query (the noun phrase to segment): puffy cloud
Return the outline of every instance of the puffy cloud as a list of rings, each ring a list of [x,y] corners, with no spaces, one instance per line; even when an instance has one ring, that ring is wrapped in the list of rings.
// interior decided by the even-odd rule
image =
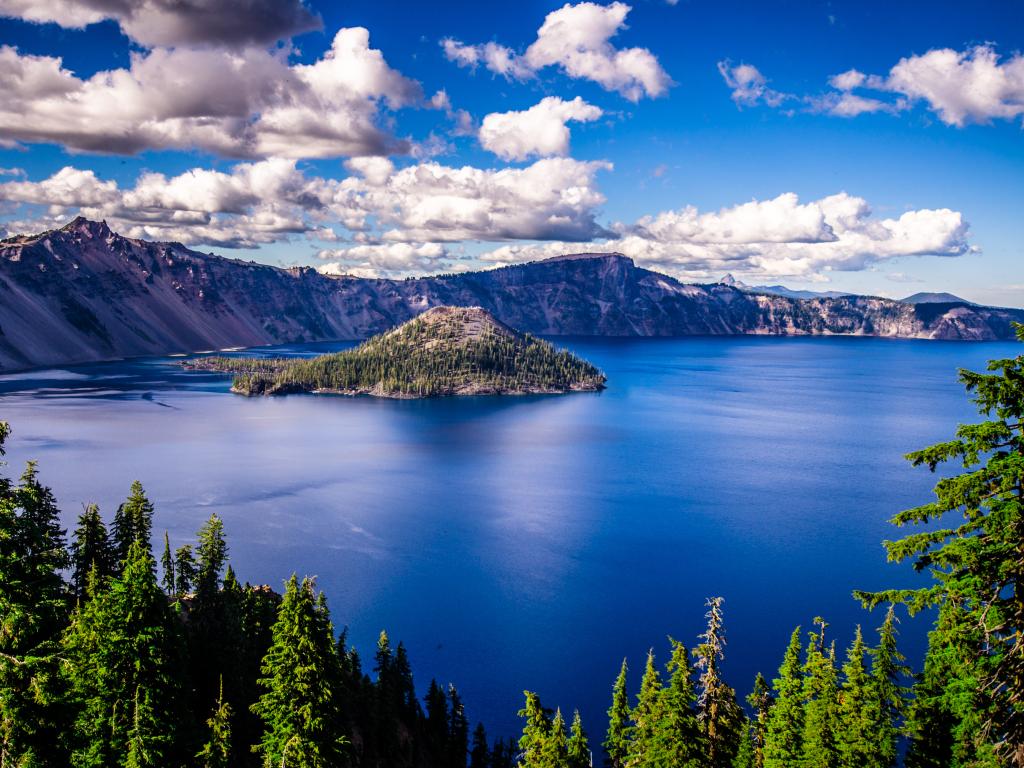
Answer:
[[[133,187],[121,189],[114,181],[99,181],[92,172],[68,167],[42,181],[16,180],[0,183],[0,201],[10,206],[43,206],[54,222],[77,213],[110,221],[112,227],[131,236],[230,247],[252,247],[319,232],[339,224],[362,245],[520,239],[586,240],[609,233],[596,222],[596,211],[605,199],[597,189],[594,176],[608,164],[560,158],[544,159],[524,168],[486,169],[447,166],[429,161],[398,169],[386,158],[359,157],[346,162],[352,176],[339,180],[306,175],[290,160],[280,158],[236,165],[228,172],[198,168],[170,178],[158,173],[141,174]],[[8,226],[10,232],[39,219],[37,215]]]
[[[764,76],[755,66],[747,64],[732,65],[730,61],[726,60],[718,63],[718,69],[727,85],[732,91],[731,97],[738,106],[752,106],[762,103],[774,107],[778,106],[790,96],[774,90],[767,86],[767,80]]]
[[[853,68],[833,76],[827,81],[833,90],[820,95],[790,97],[767,88],[765,77],[754,67],[747,65],[732,67],[726,62],[720,63],[719,68],[738,105],[765,104],[775,108],[788,98],[799,98],[809,111],[844,117],[853,117],[861,114],[883,112],[894,114],[908,109],[915,103],[924,103],[946,124],[961,127],[968,123],[987,123],[996,119],[1013,120],[1024,117],[1024,55],[1017,53],[1002,61],[991,45],[979,45],[964,51],[938,49],[901,59],[886,76],[867,75]],[[872,93],[867,97],[854,90],[866,90]]]
[[[972,251],[968,241],[968,226],[960,213],[947,209],[909,211],[896,218],[875,219],[865,199],[841,193],[802,205],[794,194],[785,194],[771,200],[756,201],[703,214],[690,207],[642,218],[634,224],[617,226],[618,235],[589,250],[618,251],[634,258],[640,265],[672,272],[688,279],[709,279],[728,271],[759,277],[796,277],[819,280],[829,271],[860,270],[890,258],[917,256],[960,256]],[[523,261],[587,249],[573,244],[545,243],[538,246],[504,246],[482,256],[482,260],[504,262]]]
[[[990,45],[980,45],[963,52],[946,49],[933,50],[923,55],[901,59],[891,70],[884,84],[885,89],[902,94],[909,99],[926,101],[946,124],[961,126],[968,122],[984,123],[994,119],[1014,119],[1024,114],[1024,55],[1017,53],[1001,64],[998,55]]]
[[[502,158],[508,160],[524,160],[532,156],[566,155],[569,151],[570,131],[566,123],[570,121],[587,122],[598,119],[604,113],[597,107],[589,104],[579,97],[567,102],[557,97],[546,97],[528,110],[492,113],[484,117],[478,136],[482,146]]]
[[[146,53],[133,53],[129,68],[104,71],[82,80],[65,68],[59,57],[23,55],[10,46],[0,46],[0,140],[59,143],[71,150],[129,154],[148,149],[197,149],[232,157],[323,157],[408,151],[408,146],[385,133],[375,124],[381,104],[399,108],[420,99],[419,85],[388,67],[380,51],[370,48],[367,29],[340,29],[326,54],[315,63],[290,66],[280,55],[252,48],[239,51],[159,48]]]
[[[474,68],[480,65],[509,79],[525,80],[546,67],[558,67],[570,78],[591,80],[609,91],[617,92],[634,102],[644,97],[658,97],[667,91],[673,82],[649,49],[639,47],[618,49],[609,41],[623,28],[631,7],[621,1],[605,6],[590,2],[566,5],[548,14],[538,31],[536,39],[521,56],[508,47],[492,42],[480,45],[468,45],[448,37],[441,41],[446,57],[460,66]]]
[[[175,46],[216,45],[237,47],[268,44],[321,26],[320,19],[300,0],[157,0],[0,0],[0,15],[40,23],[52,22],[68,28],[79,28],[108,19],[116,21],[127,36],[145,46]]]

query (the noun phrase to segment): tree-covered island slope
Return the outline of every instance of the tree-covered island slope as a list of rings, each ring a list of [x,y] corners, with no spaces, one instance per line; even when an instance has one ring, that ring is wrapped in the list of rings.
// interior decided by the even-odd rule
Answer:
[[[85,506],[69,543],[53,496],[31,462],[17,481],[0,474],[0,767],[126,768],[195,766],[199,768],[589,768],[602,760],[580,717],[544,707],[538,693],[525,691],[522,735],[514,742],[489,739],[482,725],[471,731],[466,706],[454,687],[431,683],[424,694],[415,688],[406,650],[382,632],[371,662],[349,645],[312,579],[290,578],[281,594],[265,586],[240,584],[229,564],[222,520],[212,515],[192,543],[173,549],[165,535],[159,565],[151,550],[155,508],[137,482],[108,525],[94,505]],[[953,440],[909,454],[911,462],[935,469],[949,461],[964,467],[938,480],[935,501],[897,514],[894,524],[924,528],[888,545],[890,560],[911,559],[928,583],[920,589],[857,594],[868,606],[889,605],[884,617],[868,617],[878,634],[858,630],[842,646],[817,616],[810,631],[794,630],[771,682],[757,674],[745,698],[722,677],[726,640],[722,599],[708,599],[706,629],[692,649],[670,639],[666,665],[649,652],[638,683],[624,660],[613,684],[602,748],[608,768],[1024,768],[1024,355],[990,362],[987,373],[960,372],[985,420],[959,427]],[[934,612],[924,665],[911,672],[898,649],[896,608]],[[0,421],[0,455],[10,430]]]
[[[512,330],[480,307],[442,307],[435,307],[396,328],[373,337],[354,348],[309,359],[209,357],[197,358],[184,364],[189,368],[235,374],[232,390],[243,395],[267,395],[309,392],[401,398],[496,394],[549,394],[604,389],[605,377],[595,366],[538,338]]]

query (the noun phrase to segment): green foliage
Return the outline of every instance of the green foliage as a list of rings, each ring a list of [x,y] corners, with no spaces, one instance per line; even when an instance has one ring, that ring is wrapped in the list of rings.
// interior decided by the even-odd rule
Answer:
[[[613,687],[612,705],[608,711],[609,722],[606,739],[603,744],[606,756],[606,768],[624,768],[628,757],[630,743],[632,735],[631,716],[628,699],[627,682],[628,667],[627,660],[623,659],[622,665]]]
[[[930,638],[929,664],[918,690],[928,699],[915,708],[911,725],[921,738],[934,739],[931,726],[943,728],[947,745],[952,744],[952,765],[989,764],[994,750],[1016,765],[1024,765],[1024,354],[1014,358],[991,360],[985,373],[960,370],[960,379],[986,421],[958,426],[954,439],[924,448],[907,456],[914,466],[924,465],[934,472],[940,466],[960,464],[966,471],[937,481],[934,501],[901,512],[892,519],[896,526],[923,526],[922,530],[886,544],[890,561],[912,561],[916,569],[930,572],[934,583],[929,587],[857,594],[869,607],[884,602],[903,602],[914,612],[936,605],[941,615]],[[931,723],[920,721],[926,710],[939,719]],[[1024,326],[1017,325],[1017,338],[1024,342]]]
[[[750,730],[749,737],[744,743],[750,742],[750,755],[748,760],[744,761],[744,765],[749,764],[750,768],[763,768],[765,761],[765,746],[767,738],[769,716],[774,700],[770,687],[762,675],[758,673],[755,678],[752,692],[747,696],[747,702],[754,712],[754,717]]]
[[[570,729],[570,733],[567,745],[567,768],[590,768],[591,762],[591,755],[588,739],[584,730],[579,710],[575,710]]]
[[[71,565],[72,569],[71,582],[75,597],[80,600],[84,598],[89,573],[95,567],[100,578],[105,579],[114,575],[115,563],[108,536],[108,532],[100,514],[99,509],[95,504],[89,504],[84,509],[78,520],[72,539],[71,552]]]
[[[312,580],[307,578],[300,582],[294,574],[287,583],[273,631],[273,642],[263,661],[261,685],[264,692],[252,710],[264,720],[265,729],[261,742],[253,748],[262,756],[265,767],[327,768],[342,763],[348,741],[341,728],[341,672],[335,651],[329,619],[317,599]]]
[[[192,367],[236,373],[234,389],[245,394],[281,394],[322,390],[340,392],[422,397],[454,394],[460,391],[566,391],[576,388],[602,388],[605,377],[592,365],[531,335],[520,335],[486,321],[469,337],[457,314],[473,310],[451,310],[457,315],[452,321],[415,319],[392,331],[374,337],[352,349],[311,359],[248,359],[213,357],[191,362]]]
[[[803,699],[804,695],[803,674],[800,659],[801,650],[799,626],[793,632],[777,677],[773,682],[775,702],[770,711],[766,733],[764,765],[768,768],[787,768],[798,765],[803,752],[804,716]]]
[[[694,652],[699,677],[698,682],[697,717],[706,758],[706,764],[712,768],[724,768],[731,765],[739,749],[744,718],[742,712],[737,703],[734,690],[723,682],[718,665],[724,657],[725,638],[722,611],[723,597],[714,597],[707,600],[707,628]]]
[[[660,725],[662,717],[662,687],[659,673],[655,665],[653,648],[648,654],[637,702],[632,711],[633,724],[632,729],[633,736],[626,765],[633,766],[660,766],[662,760],[660,738]]]
[[[804,707],[804,724],[801,765],[805,768],[829,768],[837,763],[836,734],[838,726],[838,697],[836,664],[834,647],[826,648],[824,637],[826,622],[816,617],[815,622],[819,627],[819,633],[810,633],[804,668],[803,695]]]
[[[148,552],[151,541],[154,508],[139,481],[133,481],[128,499],[119,506],[116,512],[112,526],[112,543],[117,571],[119,572],[124,563],[133,544],[139,542]]]
[[[196,582],[198,571],[196,564],[192,545],[184,544],[177,549],[174,555],[175,586],[174,594],[185,595],[191,593]]]
[[[231,749],[231,727],[232,711],[230,705],[223,697],[223,684],[221,689],[216,708],[207,722],[209,737],[196,757],[201,761],[202,768],[226,768],[230,765]]]

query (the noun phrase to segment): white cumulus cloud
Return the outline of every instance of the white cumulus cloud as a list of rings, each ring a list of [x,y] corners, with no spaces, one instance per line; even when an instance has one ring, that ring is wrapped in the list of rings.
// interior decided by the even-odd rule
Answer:
[[[587,122],[596,120],[602,116],[602,110],[577,97],[570,101],[555,97],[547,97],[527,110],[488,114],[484,118],[478,135],[481,145],[505,160],[524,160],[532,156],[566,155],[569,151],[570,131],[567,125],[568,121]]]

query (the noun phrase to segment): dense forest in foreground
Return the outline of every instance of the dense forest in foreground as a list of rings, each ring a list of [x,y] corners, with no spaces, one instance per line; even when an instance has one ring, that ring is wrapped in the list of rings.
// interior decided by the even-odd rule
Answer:
[[[526,691],[519,740],[489,742],[483,725],[471,730],[458,690],[431,682],[421,702],[404,647],[381,634],[371,667],[333,629],[325,597],[310,579],[290,578],[281,594],[265,586],[240,585],[230,566],[222,521],[211,515],[194,542],[172,552],[165,534],[159,565],[151,549],[154,508],[137,482],[107,527],[96,506],[85,507],[68,542],[53,495],[30,462],[18,481],[0,476],[0,768],[38,766],[213,766],[429,768],[585,768],[593,752],[580,718],[545,708],[537,694]],[[959,374],[986,421],[957,427],[954,439],[908,454],[912,464],[965,470],[938,481],[934,500],[894,516],[896,526],[921,526],[887,546],[890,560],[908,560],[933,577],[926,588],[856,594],[869,609],[888,604],[874,646],[858,630],[843,654],[819,617],[808,633],[795,629],[771,684],[758,674],[743,705],[720,673],[725,645],[722,598],[707,600],[707,628],[692,651],[673,639],[663,670],[650,653],[637,690],[631,691],[625,662],[614,684],[602,748],[609,768],[881,768],[902,763],[910,768],[1024,767],[1024,355],[990,362],[988,372]],[[922,670],[908,671],[897,647],[896,605],[913,612],[929,609],[936,616]],[[0,452],[10,430],[0,421]]]

